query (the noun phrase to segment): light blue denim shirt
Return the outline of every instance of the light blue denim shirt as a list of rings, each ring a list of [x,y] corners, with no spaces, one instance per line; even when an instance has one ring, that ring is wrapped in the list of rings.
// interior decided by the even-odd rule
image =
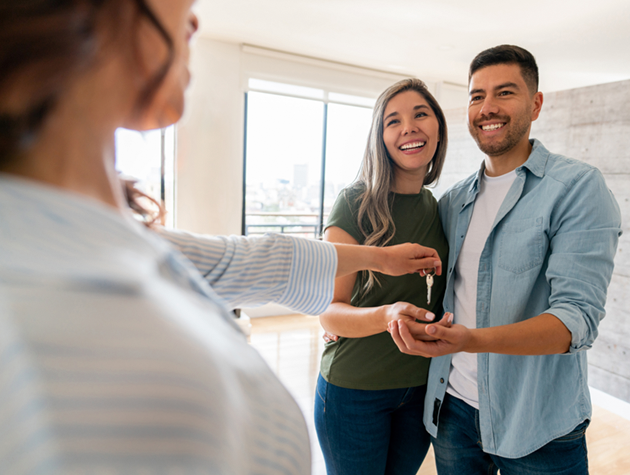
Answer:
[[[544,313],[553,314],[565,324],[573,337],[567,354],[539,356],[521,356],[486,353],[478,354],[479,423],[484,451],[508,458],[518,458],[531,453],[554,439],[569,433],[581,422],[591,417],[591,406],[588,386],[586,349],[590,348],[598,333],[598,324],[604,316],[607,290],[613,271],[613,260],[621,230],[621,219],[618,205],[599,170],[582,162],[551,153],[537,140],[532,140],[533,149],[526,163],[516,169],[517,176],[500,208],[480,258],[477,293],[477,327],[491,327],[519,322]],[[444,307],[445,312],[454,312],[454,268],[469,225],[483,167],[480,171],[448,190],[439,202],[440,214],[450,249]],[[440,408],[447,387],[451,355],[432,359],[425,406],[425,426],[436,437]]]

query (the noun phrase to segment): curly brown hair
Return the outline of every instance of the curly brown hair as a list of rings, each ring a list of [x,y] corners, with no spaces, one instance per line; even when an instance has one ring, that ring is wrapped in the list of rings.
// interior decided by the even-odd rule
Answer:
[[[136,110],[141,110],[151,101],[171,66],[174,52],[172,39],[145,0],[0,0],[0,165],[18,157],[36,141],[39,132],[59,97],[77,73],[92,66],[106,40],[100,32],[107,31],[109,39],[120,38],[123,33],[133,31],[137,21],[146,20],[157,30],[168,48],[168,56],[161,67],[148,81],[137,100]],[[130,13],[129,18],[125,25],[125,15]]]

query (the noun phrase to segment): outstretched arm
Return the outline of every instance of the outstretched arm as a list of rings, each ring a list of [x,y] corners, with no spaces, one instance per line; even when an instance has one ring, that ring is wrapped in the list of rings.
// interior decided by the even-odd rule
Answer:
[[[438,253],[434,249],[411,243],[406,243],[388,247],[360,246],[351,236],[340,229],[336,228],[347,235],[349,241],[354,241],[350,243],[333,242],[337,252],[338,262],[336,277],[338,278],[364,270],[370,270],[393,276],[416,273],[424,274],[424,269],[435,269],[436,275],[441,275],[442,267]],[[326,235],[331,236],[327,229],[324,240],[329,241]]]
[[[161,229],[156,230],[189,259],[199,271],[215,292],[233,308],[245,306],[256,306],[271,302],[283,305],[297,312],[316,315],[324,311],[331,301],[337,267],[337,254],[333,245],[312,240],[295,238],[280,234],[273,234],[255,237],[199,235],[177,230]]]
[[[233,307],[262,305],[271,302],[286,306],[298,312],[317,315],[323,312],[331,301],[335,277],[351,274],[364,269],[395,275],[417,272],[424,267],[437,267],[437,272],[441,272],[441,264],[434,250],[414,244],[405,244],[383,248],[329,243],[277,234],[256,237],[199,235],[182,231],[158,228],[157,232],[182,252],[195,266],[217,294]]]

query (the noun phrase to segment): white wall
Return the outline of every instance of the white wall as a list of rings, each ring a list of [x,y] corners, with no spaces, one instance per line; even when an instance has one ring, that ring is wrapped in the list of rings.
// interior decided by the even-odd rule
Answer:
[[[240,84],[240,46],[201,39],[196,42],[191,59],[191,70],[193,78],[187,97],[187,108],[183,119],[178,126],[176,168],[177,185],[175,202],[176,216],[176,227],[199,233],[218,234],[240,234],[241,226],[242,167],[244,100]]]

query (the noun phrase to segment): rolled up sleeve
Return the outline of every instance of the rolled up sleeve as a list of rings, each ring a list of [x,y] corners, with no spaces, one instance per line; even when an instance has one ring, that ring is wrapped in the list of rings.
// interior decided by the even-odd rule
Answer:
[[[614,259],[621,230],[621,220],[619,207],[600,172],[595,169],[591,169],[567,186],[567,192],[553,213],[550,225],[550,254],[546,276],[551,289],[548,313],[559,318],[571,333],[572,338],[569,354],[590,348],[598,334],[598,325],[605,315],[605,306],[607,291],[613,272]]]

